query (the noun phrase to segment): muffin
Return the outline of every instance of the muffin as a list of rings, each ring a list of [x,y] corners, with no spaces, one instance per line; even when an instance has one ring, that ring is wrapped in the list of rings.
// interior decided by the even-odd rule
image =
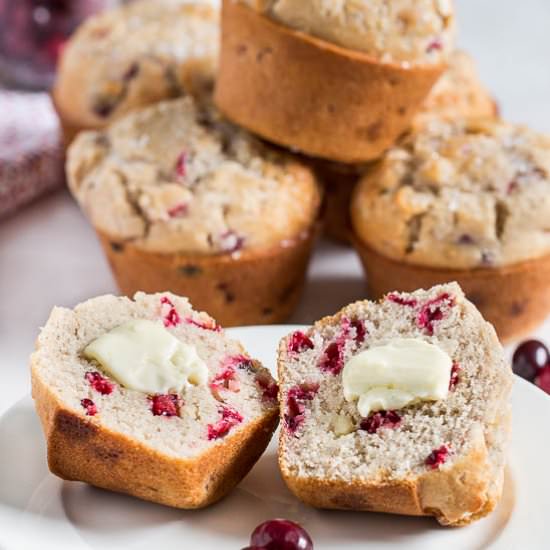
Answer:
[[[180,0],[140,0],[92,17],[83,24],[64,47],[52,96],[63,126],[67,145],[79,130],[102,128],[132,110],[166,99],[178,97],[186,93],[201,97],[211,95],[217,64],[219,34],[217,10],[201,2]]]
[[[425,102],[421,112],[413,119],[413,127],[432,117],[456,118],[463,117],[495,117],[499,114],[496,102],[479,79],[474,60],[465,51],[456,51],[451,56],[448,68],[436,84]],[[318,163],[317,170],[320,180],[325,184],[326,202],[324,221],[324,231],[330,237],[341,242],[349,242],[351,227],[349,208],[352,192],[361,176],[369,169],[369,165],[351,166],[334,163]]]
[[[305,503],[322,508],[434,516],[444,525],[465,525],[485,516],[494,509],[501,496],[510,426],[510,393],[513,376],[493,328],[485,321],[455,283],[407,294],[391,294],[378,304],[366,301],[351,304],[335,315],[319,321],[305,332],[296,332],[283,339],[280,345],[278,362],[281,397],[281,423],[279,459],[282,474],[289,488]]]
[[[545,318],[550,309],[550,138],[523,127],[496,120],[466,120],[446,121],[433,119],[389,151],[377,166],[361,180],[352,198],[351,212],[355,244],[363,262],[371,295],[377,297],[389,291],[425,288],[437,283],[456,280],[484,315],[495,327],[502,340],[509,340],[529,332]]]
[[[249,0],[224,0],[222,11],[222,36],[219,71],[216,84],[215,101],[224,114],[233,121],[271,141],[312,156],[348,163],[368,161],[377,157],[409,126],[435,82],[444,70],[453,45],[453,6],[449,0],[356,1],[346,0],[336,3],[323,0],[305,0],[300,2]]]
[[[154,292],[169,290],[189,297],[195,307],[209,312],[225,325],[266,324],[281,322],[289,316],[299,299],[312,246],[317,232],[320,191],[312,171],[289,156],[275,151],[222,119],[211,106],[199,105],[189,97],[163,102],[130,114],[103,131],[91,131],[80,134],[68,150],[67,171],[70,189],[96,229],[121,291],[130,296],[137,291]]]
[[[129,494],[145,500],[185,509],[204,507],[222,498],[246,475],[269,443],[278,421],[277,385],[267,369],[248,355],[239,342],[229,338],[207,314],[193,311],[187,299],[166,293],[154,295],[139,293],[132,299],[108,295],[91,299],[71,309],[55,307],[38,338],[37,349],[31,358],[33,398],[46,435],[49,470],[63,479],[82,481],[110,490]]]

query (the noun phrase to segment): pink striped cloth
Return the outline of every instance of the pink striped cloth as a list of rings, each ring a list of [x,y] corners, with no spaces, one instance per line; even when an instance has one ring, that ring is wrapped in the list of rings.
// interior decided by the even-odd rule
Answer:
[[[0,218],[1,218],[46,192],[64,184],[64,156],[61,133],[57,116],[47,93],[32,93],[4,90],[0,90]]]

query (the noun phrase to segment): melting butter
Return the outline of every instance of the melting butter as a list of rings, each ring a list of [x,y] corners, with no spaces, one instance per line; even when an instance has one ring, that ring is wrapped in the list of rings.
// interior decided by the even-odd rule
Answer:
[[[345,400],[357,402],[358,411],[364,418],[374,411],[400,409],[411,404],[426,401],[434,401],[446,398],[448,393],[452,366],[452,361],[448,354],[438,346],[422,340],[413,338],[394,338],[384,345],[370,348],[351,358],[345,365],[343,371],[343,388]]]
[[[132,320],[115,328],[94,340],[85,348],[83,353],[86,358],[96,360],[108,374],[124,387],[134,390],[152,394],[159,393],[179,392],[188,384],[197,385],[206,383],[208,376],[207,366],[199,356],[194,346],[182,342],[175,337],[158,322],[147,320]]]

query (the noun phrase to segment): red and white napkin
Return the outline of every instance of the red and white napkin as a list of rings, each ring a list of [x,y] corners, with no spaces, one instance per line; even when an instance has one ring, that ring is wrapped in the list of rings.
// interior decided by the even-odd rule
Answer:
[[[28,202],[48,191],[64,184],[64,154],[60,126],[48,93],[34,93],[4,90],[0,89],[0,219]]]

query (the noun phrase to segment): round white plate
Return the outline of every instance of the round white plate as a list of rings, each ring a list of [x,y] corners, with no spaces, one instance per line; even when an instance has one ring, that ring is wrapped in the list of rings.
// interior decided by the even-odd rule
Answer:
[[[550,398],[523,380],[517,379],[513,392],[513,437],[503,499],[493,514],[471,526],[456,529],[442,528],[431,518],[413,518],[367,513],[319,511],[301,504],[286,488],[278,472],[275,440],[251,472],[227,498],[208,509],[188,512],[171,509],[94,488],[81,483],[63,481],[48,473],[43,435],[30,398],[25,398],[5,413],[0,420],[0,549],[5,550],[73,550],[90,549],[115,550],[160,549],[239,550],[247,545],[250,533],[257,524],[267,519],[281,517],[297,521],[304,525],[313,537],[316,550],[334,550],[369,549],[444,550],[518,549],[541,550],[549,548],[548,524],[550,520],[550,440],[547,435],[550,418]],[[234,328],[230,332],[242,341],[251,354],[273,369],[276,345],[280,338],[297,327],[288,326]]]

